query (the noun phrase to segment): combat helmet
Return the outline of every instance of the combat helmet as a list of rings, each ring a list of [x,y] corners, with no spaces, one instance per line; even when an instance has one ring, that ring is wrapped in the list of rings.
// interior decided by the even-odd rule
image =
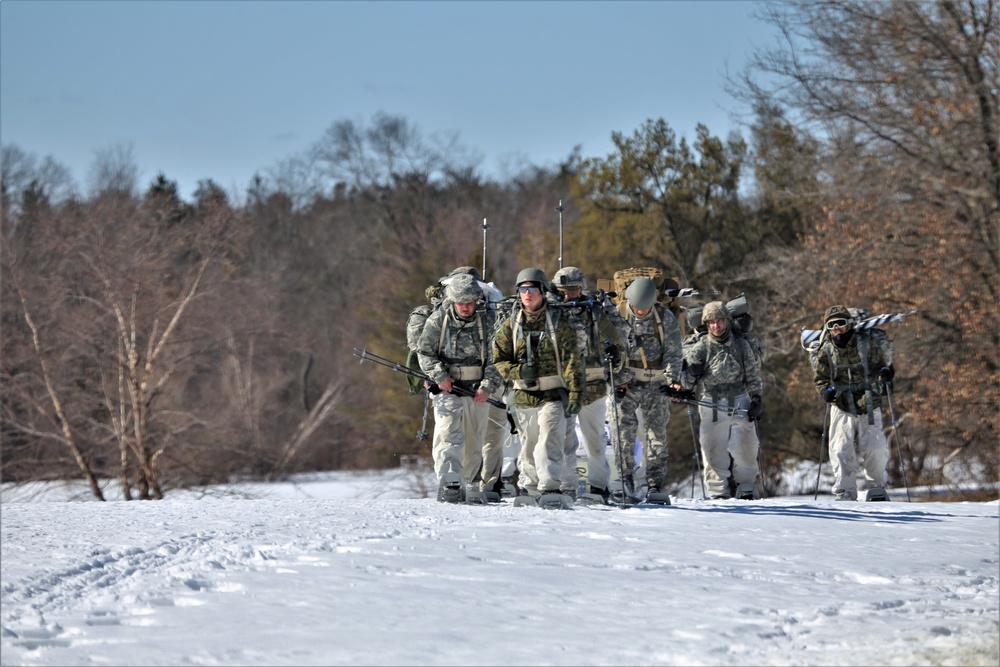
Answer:
[[[527,268],[520,271],[515,282],[515,287],[519,286],[521,283],[528,282],[537,283],[539,287],[545,290],[548,286],[548,280],[546,275],[542,269],[538,268]]]
[[[587,284],[586,277],[579,267],[567,266],[558,270],[554,276],[553,280],[553,284],[557,289],[560,288],[574,286],[579,286],[581,290],[587,290]]]
[[[642,310],[652,308],[656,302],[658,297],[658,291],[656,285],[653,280],[647,277],[639,277],[632,282],[625,291],[625,297],[630,305],[635,309]]]

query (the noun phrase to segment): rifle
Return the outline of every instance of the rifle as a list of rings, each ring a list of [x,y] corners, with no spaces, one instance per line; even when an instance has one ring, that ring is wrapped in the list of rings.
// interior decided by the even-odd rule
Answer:
[[[695,392],[690,389],[682,389],[678,390],[674,389],[668,384],[664,384],[657,389],[665,395],[680,402],[709,408],[718,409],[716,404],[711,401],[697,398]],[[741,412],[747,413],[748,410],[741,408],[731,408],[719,411],[736,413]]]
[[[353,348],[353,355],[360,358],[360,363],[368,361],[423,380],[429,383],[428,392],[435,395],[441,391],[437,384],[428,376],[424,373],[411,368],[403,364],[369,352],[365,349]],[[458,385],[453,385],[452,393],[461,396],[474,396],[476,392]],[[506,410],[506,404],[496,399],[488,398],[487,402],[495,407]]]

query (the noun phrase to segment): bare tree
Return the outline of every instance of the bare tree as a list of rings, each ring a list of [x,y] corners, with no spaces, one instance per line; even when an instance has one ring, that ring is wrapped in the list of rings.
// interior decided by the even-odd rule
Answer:
[[[137,192],[140,172],[132,143],[117,143],[95,151],[95,157],[90,169],[88,177],[89,188],[92,195],[103,193],[113,193],[123,196],[133,197]]]
[[[764,17],[782,30],[784,45],[759,52],[738,89],[748,100],[781,105],[822,139],[819,198],[806,208],[814,212],[788,275],[795,281],[808,276],[816,286],[788,317],[814,323],[825,306],[849,300],[878,311],[919,309],[918,319],[897,333],[897,417],[905,419],[914,448],[909,470],[929,481],[948,481],[943,463],[956,457],[987,480],[995,480],[1000,461],[995,447],[1000,396],[1000,335],[994,321],[1000,283],[1000,67],[1000,12],[994,0],[957,2],[942,0],[936,3],[831,1],[768,5]]]

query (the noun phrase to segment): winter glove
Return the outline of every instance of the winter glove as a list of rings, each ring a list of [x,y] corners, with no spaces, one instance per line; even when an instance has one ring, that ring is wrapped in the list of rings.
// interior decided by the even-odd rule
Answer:
[[[696,381],[705,374],[706,368],[704,363],[700,362],[697,362],[689,365],[688,364],[687,371]]]
[[[573,416],[578,414],[581,410],[582,406],[578,398],[577,400],[570,399],[567,404],[564,412],[566,417],[569,418]]]
[[[621,361],[621,353],[619,348],[617,345],[609,343],[604,349],[605,358],[609,360],[612,366],[617,366]]]
[[[617,400],[621,400],[625,398],[627,394],[627,387],[623,385],[615,388],[614,395]]]
[[[664,384],[659,387],[659,391],[668,397],[683,400],[693,401],[698,399],[697,398],[694,391],[690,389],[676,389],[672,386],[668,384]]]
[[[538,376],[537,371],[537,366],[533,363],[525,363],[520,366],[520,379],[526,382],[531,383],[537,380]]]
[[[750,422],[759,421],[762,414],[762,401],[760,395],[755,395],[751,397],[751,402],[748,411],[748,418]]]
[[[889,384],[893,380],[894,376],[894,368],[890,365],[881,369],[878,374],[878,380],[883,384]]]
[[[836,398],[836,390],[832,387],[828,387],[821,392],[821,396],[826,403],[833,403]]]

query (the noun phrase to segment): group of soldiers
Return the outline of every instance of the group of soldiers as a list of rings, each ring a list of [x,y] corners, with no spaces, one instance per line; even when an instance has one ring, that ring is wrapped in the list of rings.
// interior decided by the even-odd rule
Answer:
[[[685,339],[675,310],[663,305],[661,290],[650,277],[636,277],[621,294],[589,291],[586,277],[578,267],[561,267],[551,282],[541,268],[525,268],[516,276],[516,297],[505,298],[472,267],[459,267],[426,291],[432,306],[408,325],[407,338],[432,397],[434,413],[433,460],[441,501],[499,501],[503,487],[503,447],[513,425],[522,443],[517,458],[517,503],[561,508],[576,502],[671,504],[667,488],[667,431],[672,403],[685,402],[698,408],[703,486],[711,499],[759,500],[762,490],[757,425],[762,413],[761,352],[746,311],[735,318],[723,301],[708,302]],[[826,350],[816,371],[817,389],[835,415],[830,418],[830,448],[838,499],[857,499],[856,477],[859,466],[850,429],[863,429],[861,454],[869,500],[885,500],[884,481],[888,452],[880,421],[874,422],[870,376],[881,381],[891,372],[891,360],[880,353],[857,359],[857,342],[845,353],[845,332],[829,327],[842,319],[839,305],[827,314]],[[585,484],[579,485],[577,424],[587,459]],[[615,482],[606,450],[609,434],[618,475]],[[859,364],[865,364],[864,382],[857,382]],[[636,443],[643,448],[637,467]]]

